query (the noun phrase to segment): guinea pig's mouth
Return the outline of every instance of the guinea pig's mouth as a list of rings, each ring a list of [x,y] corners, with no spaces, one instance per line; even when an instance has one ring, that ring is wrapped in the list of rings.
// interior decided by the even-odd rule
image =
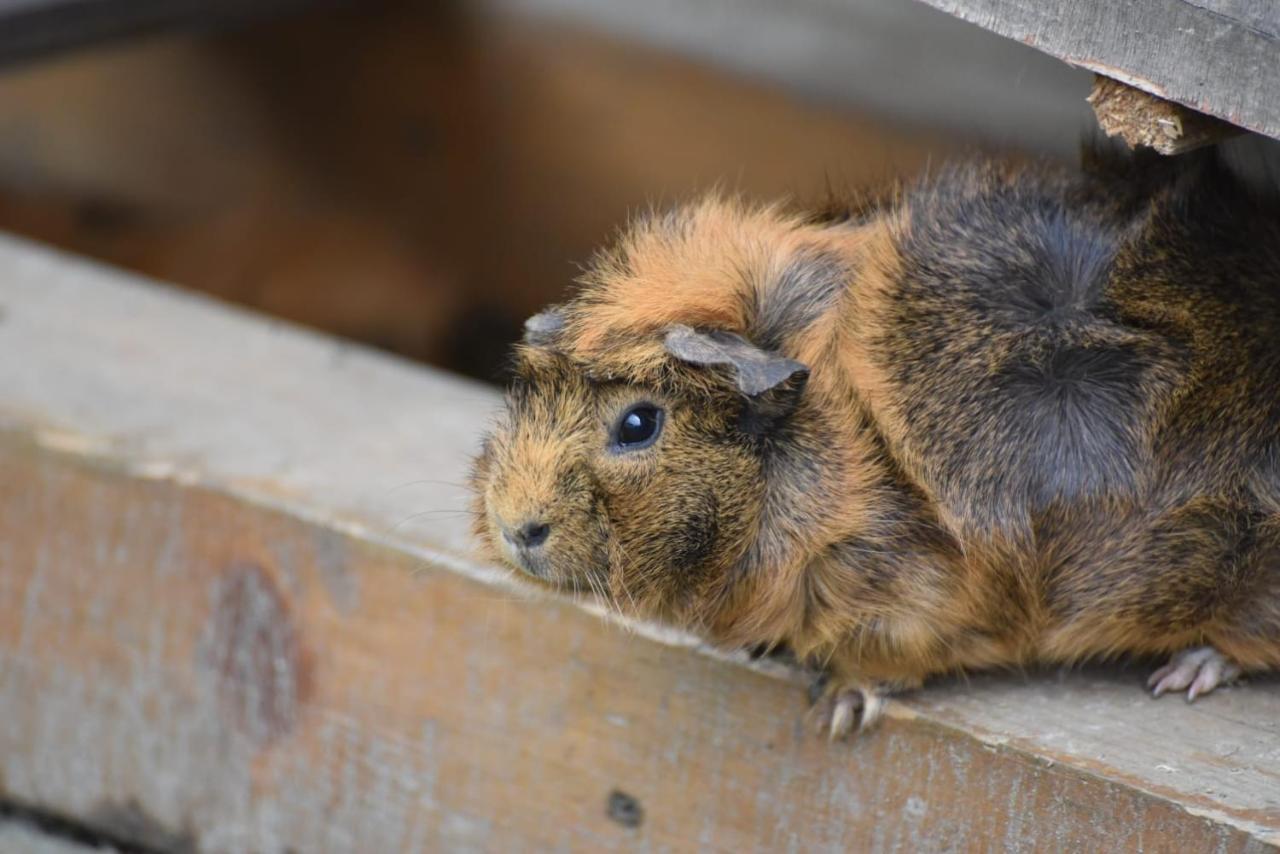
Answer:
[[[540,549],[536,551],[523,548],[513,547],[507,549],[508,559],[515,569],[524,574],[546,583],[555,583],[555,576],[545,552]]]
[[[502,549],[505,563],[518,574],[528,579],[562,592],[602,594],[603,586],[596,586],[586,579],[578,577],[576,573],[557,571],[552,558],[545,548],[533,549],[509,546]]]
[[[570,579],[555,571],[550,558],[545,548],[529,548],[502,543],[502,551],[508,565],[521,575],[557,588],[570,588],[574,587]]]
[[[486,507],[487,512],[482,517],[482,536],[489,546],[485,550],[490,558],[495,558],[511,572],[531,582],[562,592],[592,594],[608,599],[606,559],[603,549],[595,549],[594,561],[587,560],[584,567],[579,541],[566,540],[554,520],[540,525],[527,523],[519,526],[504,524],[499,516]]]

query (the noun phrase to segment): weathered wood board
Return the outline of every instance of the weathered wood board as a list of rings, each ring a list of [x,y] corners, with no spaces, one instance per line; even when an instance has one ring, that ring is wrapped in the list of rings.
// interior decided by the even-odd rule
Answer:
[[[1280,3],[1268,0],[999,0],[922,0],[929,5],[1046,52],[1069,63],[1111,77],[1155,95],[1262,134],[1280,139]]]
[[[0,239],[0,733],[0,801],[30,805],[157,851],[762,850],[1263,850],[1280,844],[1280,683],[1266,679],[1194,703],[1145,698],[1139,670],[976,678],[932,687],[891,705],[885,726],[855,743],[830,745],[804,728],[803,686],[793,673],[715,655],[677,633],[605,620],[593,607],[523,591],[500,572],[470,559],[461,478],[496,396],[488,390],[10,240]]]

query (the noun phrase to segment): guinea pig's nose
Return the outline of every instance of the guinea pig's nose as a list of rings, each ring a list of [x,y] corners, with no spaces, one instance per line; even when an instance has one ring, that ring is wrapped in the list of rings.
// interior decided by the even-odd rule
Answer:
[[[548,524],[536,521],[530,521],[514,529],[504,528],[503,533],[504,537],[514,545],[526,548],[535,548],[543,544],[549,536],[550,528]]]

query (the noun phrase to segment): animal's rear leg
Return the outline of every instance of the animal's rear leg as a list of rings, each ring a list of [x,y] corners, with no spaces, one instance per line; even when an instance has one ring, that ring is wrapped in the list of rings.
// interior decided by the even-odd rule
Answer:
[[[1241,675],[1241,668],[1209,645],[1178,652],[1168,663],[1154,672],[1148,680],[1148,687],[1152,689],[1153,696],[1158,697],[1167,692],[1187,690],[1187,700],[1192,701],[1198,696],[1208,693],[1220,685],[1229,684]]]

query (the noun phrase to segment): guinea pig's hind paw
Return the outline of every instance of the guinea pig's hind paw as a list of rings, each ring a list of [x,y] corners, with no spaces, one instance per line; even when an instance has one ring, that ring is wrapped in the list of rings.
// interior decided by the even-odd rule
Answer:
[[[1168,663],[1150,675],[1147,684],[1155,698],[1167,692],[1187,690],[1187,700],[1191,701],[1199,696],[1210,692],[1220,685],[1228,684],[1241,675],[1241,669],[1211,646],[1205,646],[1183,651],[1173,656]]]
[[[831,741],[844,739],[852,733],[865,731],[879,718],[884,708],[885,696],[879,689],[868,685],[836,687],[829,686],[819,687],[820,695],[814,703],[812,714],[821,732],[825,731]]]

